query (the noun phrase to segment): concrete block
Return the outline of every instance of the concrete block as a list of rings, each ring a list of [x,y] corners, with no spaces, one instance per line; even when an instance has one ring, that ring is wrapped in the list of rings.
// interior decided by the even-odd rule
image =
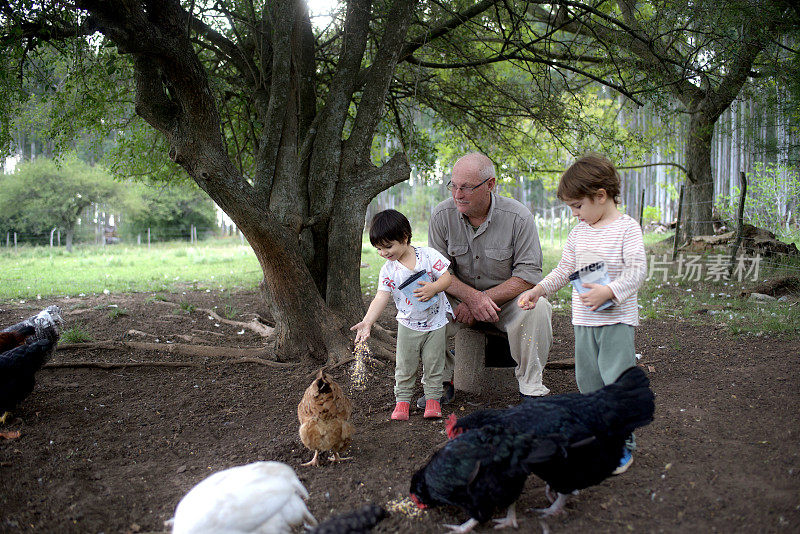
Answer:
[[[462,328],[455,335],[455,353],[454,382],[456,389],[471,393],[480,393],[486,391],[495,391],[505,393],[519,391],[518,382],[514,374],[514,362],[507,351],[507,338],[503,332],[488,332],[484,330],[469,328]],[[491,354],[487,354],[487,344],[490,348]],[[505,367],[496,367],[492,365],[502,365]],[[489,366],[486,365],[489,358]]]

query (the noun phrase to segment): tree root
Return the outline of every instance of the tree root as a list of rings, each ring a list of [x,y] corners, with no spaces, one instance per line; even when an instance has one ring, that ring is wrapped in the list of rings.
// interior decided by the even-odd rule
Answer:
[[[196,310],[206,313],[219,322],[235,326],[249,329],[265,338],[273,336],[274,328],[263,323],[256,318],[252,319],[250,322],[244,323],[246,322],[235,321],[223,318],[212,310],[203,308],[196,308]]]
[[[158,361],[126,362],[107,362],[81,361],[44,364],[43,368],[92,368],[109,369],[135,367],[211,367],[223,365],[246,363],[253,363],[267,366],[278,367],[286,367],[298,365],[294,363],[277,362],[258,358],[251,357],[223,361],[202,363],[192,362],[178,362],[172,361],[168,362]]]
[[[262,359],[258,357],[264,355],[266,351],[262,349],[222,347],[171,343],[153,343],[122,341],[104,341],[83,343],[63,344],[58,345],[58,351],[103,349],[108,350],[117,350],[127,348],[137,350],[163,352],[190,356],[211,357],[230,357]],[[293,363],[287,363],[268,360],[262,360],[278,366],[296,365]]]
[[[371,335],[372,338],[377,340],[388,345],[393,346],[396,340],[396,332],[394,333],[377,323],[373,325]]]
[[[203,308],[195,308],[196,311],[202,312],[207,314],[217,321],[221,323],[232,325],[241,328],[245,328],[253,331],[263,337],[268,338],[272,336],[274,331],[274,328],[265,324],[258,319],[257,316],[248,322],[235,321],[221,317],[214,310]],[[178,304],[168,301],[153,301],[174,307]],[[79,311],[74,311],[70,313],[76,313]]]

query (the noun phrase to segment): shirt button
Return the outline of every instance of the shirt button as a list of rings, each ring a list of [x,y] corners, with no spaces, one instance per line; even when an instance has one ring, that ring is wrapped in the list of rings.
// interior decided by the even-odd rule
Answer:
[[[477,279],[480,279],[482,277],[479,275],[478,274]]]
[[[477,261],[480,257],[479,256],[475,256],[475,258]]]

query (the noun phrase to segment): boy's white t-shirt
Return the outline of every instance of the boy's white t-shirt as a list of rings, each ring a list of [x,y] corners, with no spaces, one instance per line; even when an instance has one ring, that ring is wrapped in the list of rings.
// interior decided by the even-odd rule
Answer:
[[[449,268],[449,261],[435,249],[428,247],[414,247],[416,262],[415,268],[411,270],[402,265],[399,261],[387,261],[380,269],[378,290],[391,292],[396,307],[398,311],[396,318],[399,323],[410,329],[418,331],[432,331],[448,324],[447,313],[454,313],[444,292],[438,292],[439,298],[437,303],[423,310],[413,306],[411,301],[397,288],[408,278],[415,273],[424,269],[435,282]]]

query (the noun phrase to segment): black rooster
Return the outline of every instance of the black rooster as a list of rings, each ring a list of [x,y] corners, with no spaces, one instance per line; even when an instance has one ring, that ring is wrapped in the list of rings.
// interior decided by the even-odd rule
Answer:
[[[58,306],[50,306],[38,314],[0,332],[0,345],[3,351],[0,356],[0,423],[5,423],[10,411],[33,391],[35,383],[35,374],[52,355],[60,337],[63,320]]]
[[[627,436],[635,429],[652,421],[655,401],[647,377],[640,368],[631,368],[623,373],[616,382],[590,394],[570,394],[533,399],[509,409],[479,411],[457,420],[452,416],[447,423],[448,436],[452,438],[412,479],[412,499],[423,505],[447,503],[459,505],[470,513],[471,520],[458,527],[463,533],[488,518],[484,510],[499,506],[509,506],[508,514],[499,526],[514,525],[515,519],[513,504],[521,493],[526,477],[533,472],[547,483],[546,494],[553,504],[542,512],[544,516],[561,513],[567,494],[598,483],[610,476],[619,463]],[[487,440],[498,443],[490,447],[491,454],[481,450]],[[489,469],[495,472],[481,477],[473,476]],[[559,494],[554,500],[551,496],[551,489]],[[475,507],[477,502],[482,503],[480,512]]]

